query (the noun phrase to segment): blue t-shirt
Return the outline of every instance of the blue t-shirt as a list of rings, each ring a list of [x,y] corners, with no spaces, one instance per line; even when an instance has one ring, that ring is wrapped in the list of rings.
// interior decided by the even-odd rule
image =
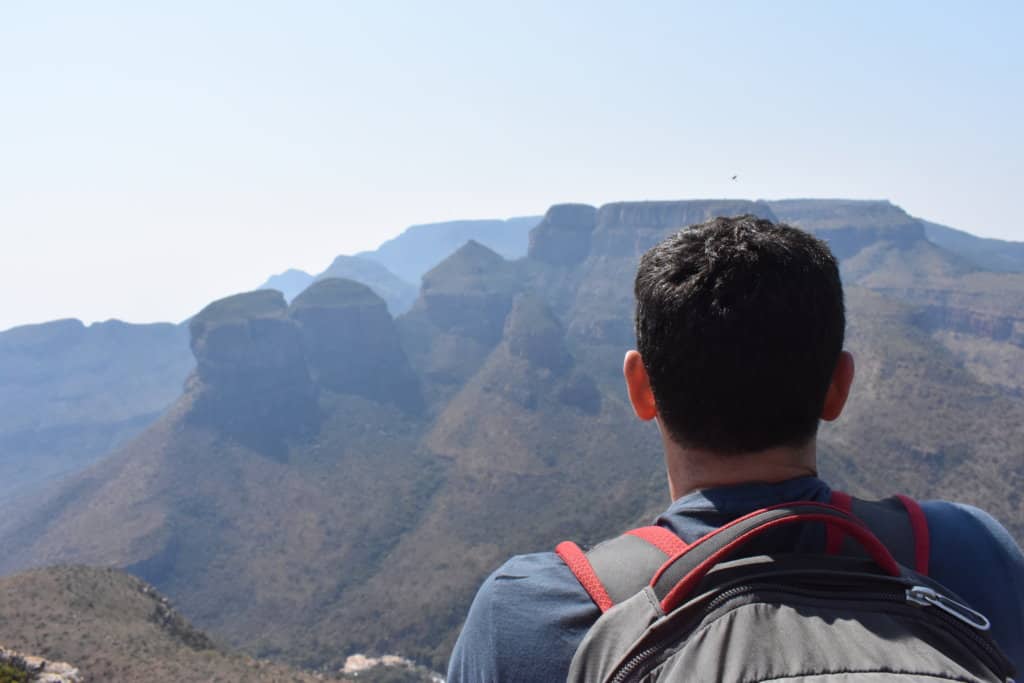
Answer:
[[[515,556],[487,578],[477,593],[449,663],[447,683],[510,682],[535,683],[565,681],[575,649],[601,613],[562,560],[552,552]],[[993,636],[1019,670],[1024,671],[1024,556],[1008,532],[988,514],[970,506],[940,501],[928,501],[921,504],[927,518],[931,543],[929,574],[991,619]],[[671,530],[689,543],[736,518],[767,506],[800,500],[827,502],[832,494],[827,484],[813,476],[772,484],[749,484],[694,492],[675,501],[655,522]]]

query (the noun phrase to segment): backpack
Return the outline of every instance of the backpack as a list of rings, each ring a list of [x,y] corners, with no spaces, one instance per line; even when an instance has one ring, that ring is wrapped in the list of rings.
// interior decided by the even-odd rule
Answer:
[[[570,541],[555,548],[602,612],[574,654],[568,678],[569,682],[604,683],[692,681],[844,683],[912,681],[1012,682],[1015,669],[991,638],[989,621],[949,590],[928,577],[928,525],[918,504],[905,496],[875,502],[859,501],[836,491],[830,503],[796,502],[766,508],[737,519],[688,545],[665,527],[638,528],[584,552]],[[826,524],[826,553],[779,553],[773,540],[807,522]]]

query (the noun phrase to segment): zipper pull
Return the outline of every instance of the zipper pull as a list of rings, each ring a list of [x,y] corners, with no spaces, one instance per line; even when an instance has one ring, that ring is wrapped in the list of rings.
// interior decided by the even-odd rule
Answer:
[[[921,586],[915,586],[906,590],[906,599],[908,603],[920,606],[933,606],[943,611],[975,629],[982,631],[989,631],[991,624],[987,617],[965,605],[950,598],[929,587]]]

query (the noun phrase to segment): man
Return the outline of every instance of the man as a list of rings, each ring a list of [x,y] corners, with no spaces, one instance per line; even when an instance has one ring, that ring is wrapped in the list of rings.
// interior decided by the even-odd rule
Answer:
[[[669,489],[674,503],[655,521],[689,543],[729,521],[763,507],[791,501],[830,501],[831,489],[816,476],[816,436],[819,420],[836,420],[843,410],[854,376],[854,358],[842,349],[845,323],[842,287],[835,259],[824,243],[798,229],[749,216],[718,218],[676,233],[643,255],[635,281],[637,350],[625,354],[624,373],[629,399],[639,420],[656,420],[663,443]],[[448,683],[487,681],[564,681],[574,652],[600,611],[566,565],[554,552],[513,557],[486,580],[476,596],[450,661]],[[1024,556],[1004,528],[985,512],[960,504],[931,501],[922,503],[931,535],[930,574],[991,619],[993,635],[1019,670],[1024,670]],[[824,550],[824,535],[803,534],[800,550]]]

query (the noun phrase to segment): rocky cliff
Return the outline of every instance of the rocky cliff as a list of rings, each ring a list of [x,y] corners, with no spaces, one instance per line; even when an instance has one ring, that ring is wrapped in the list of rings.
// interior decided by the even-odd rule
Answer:
[[[189,420],[211,426],[236,439],[275,457],[282,457],[286,450],[285,441],[311,429],[318,419],[314,388],[305,359],[305,348],[299,325],[288,316],[288,309],[281,293],[271,290],[262,290],[228,297],[211,303],[190,321],[191,347],[196,359],[196,371],[188,389],[195,399]]]
[[[378,402],[393,403],[410,412],[420,412],[423,408],[420,385],[402,349],[398,331],[383,299],[366,286],[351,280],[331,278],[316,282],[296,298],[290,306],[288,314],[301,328],[308,366],[314,382],[320,387],[339,393],[358,395]]]

